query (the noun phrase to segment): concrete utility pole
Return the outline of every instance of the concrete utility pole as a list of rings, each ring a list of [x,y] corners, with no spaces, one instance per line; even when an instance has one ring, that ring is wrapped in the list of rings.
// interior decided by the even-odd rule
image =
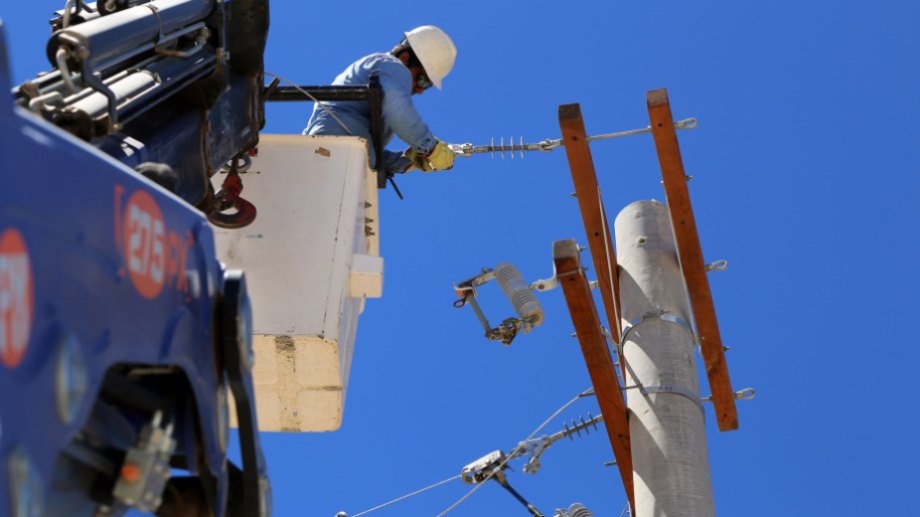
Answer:
[[[626,369],[627,405],[632,414],[630,418],[631,447],[634,471],[635,517],[706,517],[715,515],[704,426],[704,413],[700,398],[695,356],[694,334],[688,322],[693,321],[688,299],[676,253],[674,239],[666,206],[656,201],[638,201],[622,210],[614,222],[620,268],[620,296]]]

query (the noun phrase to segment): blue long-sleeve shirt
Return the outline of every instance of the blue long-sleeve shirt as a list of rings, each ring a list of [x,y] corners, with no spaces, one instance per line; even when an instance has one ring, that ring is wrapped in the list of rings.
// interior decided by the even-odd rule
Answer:
[[[382,114],[384,146],[392,139],[394,133],[420,153],[429,153],[436,143],[435,138],[416,110],[411,99],[412,89],[412,76],[410,71],[398,58],[386,53],[375,53],[362,58],[352,64],[333,81],[333,85],[368,85],[372,75],[378,76],[383,91]],[[311,135],[351,135],[364,137],[371,142],[369,106],[365,101],[334,101],[325,103],[326,108],[316,105],[304,133]],[[409,161],[401,153],[384,150],[384,171],[389,172],[403,172],[409,165]],[[347,127],[347,132],[325,109],[332,111]],[[372,167],[376,166],[374,152],[369,154]]]

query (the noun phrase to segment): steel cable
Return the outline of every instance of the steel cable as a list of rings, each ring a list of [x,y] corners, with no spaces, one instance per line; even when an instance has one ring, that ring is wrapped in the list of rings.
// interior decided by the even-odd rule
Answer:
[[[358,513],[351,517],[357,517],[368,514],[400,501],[404,500],[424,492],[455,480],[460,479],[460,474],[438,482],[423,488],[397,498],[364,511]]]

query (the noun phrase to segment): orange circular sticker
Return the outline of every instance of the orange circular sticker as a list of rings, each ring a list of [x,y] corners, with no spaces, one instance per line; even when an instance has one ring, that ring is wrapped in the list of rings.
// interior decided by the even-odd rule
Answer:
[[[29,256],[23,237],[16,229],[10,228],[0,233],[0,359],[6,367],[15,368],[22,360],[28,347],[32,324],[34,305],[32,275]]]
[[[149,193],[139,190],[132,194],[127,203],[124,214],[124,254],[129,275],[136,290],[143,297],[149,299],[156,298],[163,289],[166,272],[166,244],[164,220],[161,211],[153,197]]]

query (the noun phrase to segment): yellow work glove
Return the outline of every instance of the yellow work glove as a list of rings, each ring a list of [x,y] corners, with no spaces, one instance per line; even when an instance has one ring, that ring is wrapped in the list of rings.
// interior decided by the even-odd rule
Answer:
[[[443,142],[438,140],[435,146],[427,157],[427,159],[432,169],[438,171],[451,169],[453,166],[455,157],[455,153]]]
[[[428,159],[415,151],[411,146],[403,155],[410,161],[410,166],[403,172],[408,172],[417,169],[426,172],[431,172],[434,170],[428,162]]]

